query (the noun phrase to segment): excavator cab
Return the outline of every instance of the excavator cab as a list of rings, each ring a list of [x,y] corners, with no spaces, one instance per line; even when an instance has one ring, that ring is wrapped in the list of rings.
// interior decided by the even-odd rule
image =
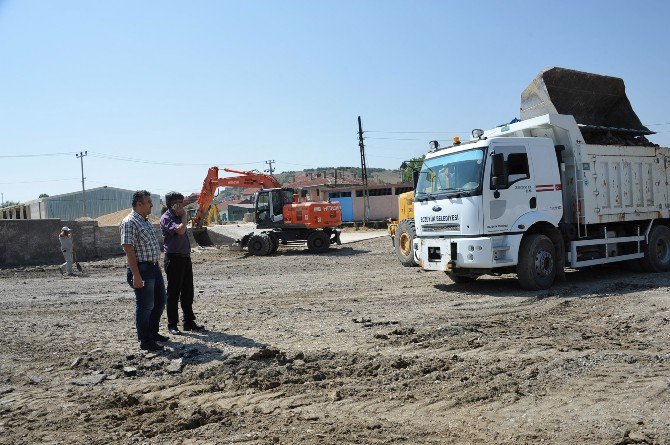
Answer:
[[[289,204],[293,202],[294,191],[290,189],[272,188],[274,189],[262,189],[257,192],[255,199],[255,221],[258,228],[268,228],[279,227],[284,224],[284,218],[283,211],[284,205]]]

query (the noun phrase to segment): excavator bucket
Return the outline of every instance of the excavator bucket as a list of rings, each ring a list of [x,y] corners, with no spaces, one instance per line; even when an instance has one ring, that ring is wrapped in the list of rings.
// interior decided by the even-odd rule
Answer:
[[[217,228],[222,226],[215,226],[210,228],[204,227],[194,227],[191,231],[193,238],[191,241],[195,241],[200,247],[212,247],[210,246],[220,247],[233,245],[237,241],[235,238],[217,232]]]
[[[194,228],[192,231],[193,237],[195,241],[198,245],[202,247],[206,247],[213,246],[214,244],[211,239],[208,231],[207,227],[201,227],[199,228]]]
[[[600,143],[593,140],[608,135],[609,137],[630,139],[630,145],[646,145],[638,142],[648,142],[643,135],[654,134],[640,120],[634,111],[626,95],[624,81],[620,78],[556,67],[552,67],[541,72],[522,93],[520,116],[523,120],[547,114],[560,114],[573,115],[588,143]]]

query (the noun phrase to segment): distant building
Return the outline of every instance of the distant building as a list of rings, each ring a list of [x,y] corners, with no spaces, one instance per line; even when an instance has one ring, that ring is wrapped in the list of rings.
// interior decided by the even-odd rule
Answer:
[[[0,209],[0,219],[58,219],[71,221],[85,216],[92,219],[128,208],[132,205],[132,197],[135,191],[105,186],[86,190],[86,216],[84,213],[82,191],[40,198],[20,204]],[[153,204],[152,214],[160,216],[161,207],[160,196],[152,193],[151,197]]]
[[[239,221],[243,219],[244,213],[250,212],[249,208],[253,208],[249,200],[238,199],[240,200],[236,200],[222,201],[217,204],[218,209],[222,220],[227,221]],[[239,205],[244,205],[241,207],[234,207]],[[233,209],[229,208],[232,204]]]
[[[243,221],[245,213],[252,213],[254,208],[253,204],[240,203],[232,204],[232,203],[227,206],[227,221]]]

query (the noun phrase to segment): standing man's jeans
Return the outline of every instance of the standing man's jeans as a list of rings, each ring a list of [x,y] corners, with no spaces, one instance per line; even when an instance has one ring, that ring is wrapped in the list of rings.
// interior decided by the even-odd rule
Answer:
[[[62,250],[62,251],[65,261],[60,267],[61,271],[65,267],[68,274],[72,274],[73,272],[73,251],[71,250]]]
[[[164,309],[166,300],[166,294],[165,285],[161,270],[157,263],[145,262],[139,262],[138,266],[142,279],[144,282],[144,287],[137,289],[133,288],[136,298],[135,315],[137,334],[141,345],[151,343],[155,341],[155,337],[158,333],[160,319]],[[132,271],[127,267],[127,281],[132,288]]]
[[[169,328],[177,328],[179,320],[178,307],[178,303],[181,303],[182,311],[184,315],[184,325],[189,325],[195,321],[195,316],[193,310],[194,291],[192,263],[190,256],[175,254],[165,254],[165,269],[168,283],[167,290],[167,315]]]

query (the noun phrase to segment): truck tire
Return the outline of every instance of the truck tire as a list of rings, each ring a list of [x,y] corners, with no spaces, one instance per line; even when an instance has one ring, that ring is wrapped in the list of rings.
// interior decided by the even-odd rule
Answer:
[[[268,234],[263,233],[252,235],[249,239],[248,246],[248,250],[250,254],[257,256],[264,256],[269,255],[272,246],[272,242]]]
[[[413,241],[416,235],[414,219],[403,219],[398,225],[395,234],[395,252],[401,264],[406,267],[411,267],[418,266],[414,259],[413,248]]]
[[[315,230],[310,233],[307,238],[307,246],[309,251],[313,253],[323,253],[329,250],[330,244],[329,234],[319,230]]]
[[[643,270],[647,272],[664,272],[670,270],[670,228],[664,225],[657,225],[652,228],[649,237],[649,242],[644,248],[644,256],[640,261]]]
[[[535,290],[548,289],[553,284],[557,271],[557,261],[555,248],[552,242],[547,236],[539,234],[531,234],[526,236],[522,239],[519,251],[519,259],[517,267],[517,277],[520,284],[524,289]]]

